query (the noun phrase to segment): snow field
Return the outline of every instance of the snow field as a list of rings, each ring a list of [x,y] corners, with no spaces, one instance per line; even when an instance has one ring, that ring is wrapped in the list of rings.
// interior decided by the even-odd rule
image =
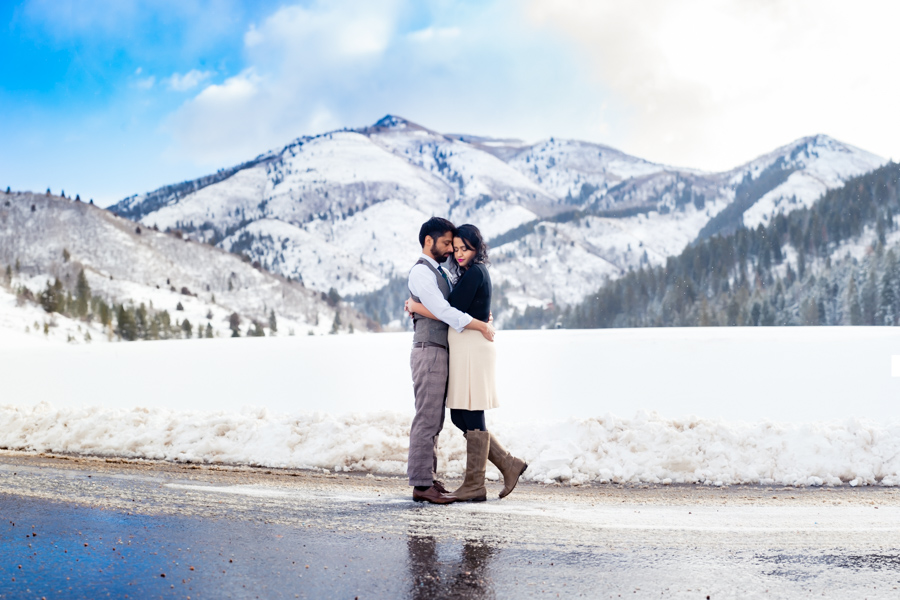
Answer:
[[[900,484],[900,378],[891,378],[892,355],[900,349],[892,328],[720,328],[559,331],[500,331],[498,337],[498,386],[502,408],[487,413],[489,426],[506,446],[530,463],[527,479],[545,482],[757,483],[794,485]],[[0,346],[0,447],[12,449],[404,474],[413,401],[409,369],[409,333],[332,336],[223,339],[78,345],[55,344],[19,345],[12,339]],[[465,454],[464,439],[448,421],[441,439],[441,469],[450,476],[463,473]]]

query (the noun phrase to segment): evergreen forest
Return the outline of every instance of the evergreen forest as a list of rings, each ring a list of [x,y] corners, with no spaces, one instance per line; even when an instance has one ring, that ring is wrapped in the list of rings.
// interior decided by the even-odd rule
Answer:
[[[900,215],[900,165],[892,162],[879,169],[849,181],[842,187],[828,192],[811,206],[773,217],[767,225],[749,229],[740,224],[728,234],[719,234],[694,242],[679,255],[667,258],[666,265],[634,269],[617,279],[604,281],[595,292],[576,305],[563,308],[535,307],[505,315],[504,328],[584,328],[694,326],[877,325],[897,325],[900,320],[900,240],[895,215]]]

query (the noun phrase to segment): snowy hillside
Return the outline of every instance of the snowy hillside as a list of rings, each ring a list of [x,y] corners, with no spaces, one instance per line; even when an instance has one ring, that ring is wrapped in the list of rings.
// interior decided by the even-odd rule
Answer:
[[[164,310],[172,323],[188,321],[195,335],[231,336],[233,312],[241,318],[238,330],[242,336],[252,325],[272,335],[272,317],[279,335],[300,335],[328,333],[335,323],[335,302],[322,294],[254,267],[233,254],[176,235],[157,232],[90,205],[44,194],[14,193],[0,195],[0,269],[4,269],[0,299],[0,328],[76,342],[111,338],[116,327],[114,315],[108,328],[100,324],[99,301],[114,306],[144,307],[150,317]],[[61,283],[60,302],[72,303],[78,275],[82,268],[94,300],[84,311],[86,319],[76,321],[57,314],[50,314],[36,306],[48,284],[58,279]],[[339,331],[367,329],[366,319],[340,304]]]
[[[732,183],[739,184],[744,172],[750,172],[756,180],[768,169],[778,168],[788,174],[785,181],[765,194],[743,214],[744,226],[751,227],[767,223],[773,215],[785,213],[799,207],[808,207],[828,190],[841,186],[843,182],[852,177],[872,170],[886,163],[884,159],[868,152],[843,143],[823,135],[819,135],[801,139],[795,143],[781,148],[756,160],[732,177]]]
[[[625,180],[663,171],[666,167],[631,157],[610,147],[573,140],[558,140],[552,139],[522,148],[509,158],[510,165],[557,198],[566,198],[569,203],[583,203],[595,195],[602,196],[611,188]]]
[[[406,273],[418,252],[416,237],[419,224],[432,215],[447,216],[456,223],[475,222],[492,244],[496,284],[512,307],[575,302],[597,287],[604,277],[614,278],[642,264],[658,265],[700,237],[729,232],[742,223],[754,226],[789,208],[810,205],[821,193],[886,162],[881,158],[822,135],[801,139],[726,173],[707,173],[658,165],[605,146],[578,141],[550,139],[533,145],[466,135],[444,135],[390,114],[371,127],[304,137],[240,166],[204,178],[124,200],[110,209],[162,230],[179,230],[260,263],[265,268],[324,293],[333,287],[342,295],[377,294]]]

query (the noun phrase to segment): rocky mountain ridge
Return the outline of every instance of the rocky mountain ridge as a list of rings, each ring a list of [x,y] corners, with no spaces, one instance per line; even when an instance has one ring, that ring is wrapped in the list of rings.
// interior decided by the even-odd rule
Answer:
[[[576,303],[606,278],[614,279],[641,265],[660,265],[693,242],[744,225],[756,226],[794,207],[808,206],[827,190],[887,162],[881,158],[823,135],[803,138],[731,170],[717,174],[659,165],[599,144],[554,138],[534,144],[457,134],[442,134],[390,114],[371,126],[298,138],[283,148],[205,178],[126,198],[109,210],[163,230],[178,230],[190,237],[245,256],[269,270],[321,292],[334,288],[342,296],[386,298],[389,286],[397,287],[418,252],[416,241],[419,224],[433,214],[446,216],[455,222],[475,222],[491,242],[494,280],[504,308]],[[395,321],[400,314],[384,300],[385,309],[370,314]]]

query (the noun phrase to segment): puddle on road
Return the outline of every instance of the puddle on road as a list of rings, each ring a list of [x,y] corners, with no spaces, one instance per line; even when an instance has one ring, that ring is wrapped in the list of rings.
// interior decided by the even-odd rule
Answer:
[[[844,569],[855,572],[871,571],[876,572],[896,572],[900,577],[900,553],[889,554],[883,553],[873,553],[871,554],[826,554],[820,555],[798,554],[756,554],[754,559],[766,565],[774,565],[775,569],[763,570],[766,576],[779,577],[796,582],[810,581],[819,578],[825,570],[832,572],[836,569]]]

